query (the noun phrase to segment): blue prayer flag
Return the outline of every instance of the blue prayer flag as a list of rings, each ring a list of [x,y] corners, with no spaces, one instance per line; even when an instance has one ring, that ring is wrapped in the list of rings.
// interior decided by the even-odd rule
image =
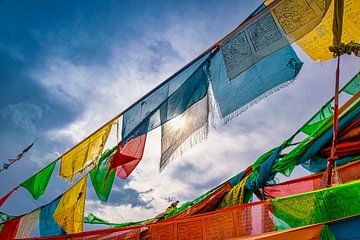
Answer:
[[[221,117],[226,117],[233,113],[236,114],[235,115],[244,111],[249,107],[279,89],[289,84],[298,74],[302,66],[302,62],[301,62],[291,46],[287,46],[262,59],[245,71],[233,79],[230,79],[227,74],[223,56],[221,51],[218,51],[212,59],[210,65],[210,77],[215,99],[218,105]]]
[[[125,112],[123,116],[122,135],[122,143],[124,144],[131,139],[142,135],[150,131],[163,124],[169,120],[181,114],[187,109],[206,95],[208,88],[208,63],[209,54],[206,54],[176,75],[166,81],[155,90]]]
[[[65,232],[57,223],[53,218],[53,215],[56,209],[61,198],[62,197],[58,197],[57,199],[45,206],[41,208],[40,213],[39,227],[40,231],[40,235],[41,237],[54,236],[66,234]]]

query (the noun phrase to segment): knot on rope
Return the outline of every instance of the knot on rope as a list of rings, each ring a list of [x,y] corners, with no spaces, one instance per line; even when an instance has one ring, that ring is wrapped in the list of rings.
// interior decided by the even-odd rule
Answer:
[[[347,44],[341,43],[337,46],[330,46],[329,49],[333,54],[334,57],[337,57],[346,54],[350,55],[353,53],[355,56],[360,57],[360,44],[353,41],[351,41],[351,42]]]

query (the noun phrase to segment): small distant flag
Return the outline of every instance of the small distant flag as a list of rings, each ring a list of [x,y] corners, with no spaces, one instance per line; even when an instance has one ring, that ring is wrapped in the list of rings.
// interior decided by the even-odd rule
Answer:
[[[3,162],[3,167],[4,168],[0,169],[0,172],[4,170],[7,170],[9,167],[11,165],[22,158],[26,152],[28,152],[32,147],[36,141],[36,140],[24,149],[14,158],[8,159],[8,161],[4,163]]]

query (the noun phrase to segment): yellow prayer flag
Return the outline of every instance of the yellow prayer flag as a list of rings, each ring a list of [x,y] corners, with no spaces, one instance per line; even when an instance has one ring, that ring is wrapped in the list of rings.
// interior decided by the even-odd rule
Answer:
[[[332,30],[334,7],[334,3],[331,4],[325,16],[319,25],[312,31],[296,42],[313,60],[320,60],[325,61],[330,59],[334,56],[329,50],[329,46],[333,46],[333,35]],[[352,41],[360,42],[360,0],[346,0],[344,8],[343,24],[342,35],[342,43],[348,43]]]
[[[270,10],[273,15],[286,34],[292,41],[296,41],[311,31],[320,23],[326,12],[330,4],[330,0],[284,0],[280,1]]]
[[[233,206],[236,206],[244,203],[245,193],[245,186],[246,182],[250,175],[248,175],[243,179],[226,194],[220,202],[219,204],[219,208],[225,208]]]
[[[86,193],[87,179],[87,175],[78,182],[67,192],[62,196],[58,205],[53,215],[54,220],[69,234],[83,232],[83,226],[84,212]]]
[[[95,133],[89,138],[69,152],[64,155],[61,159],[60,171],[59,175],[71,181],[76,177],[76,175],[81,173],[85,168],[98,159],[102,152],[105,144],[110,132],[113,122],[111,122],[99,130]]]

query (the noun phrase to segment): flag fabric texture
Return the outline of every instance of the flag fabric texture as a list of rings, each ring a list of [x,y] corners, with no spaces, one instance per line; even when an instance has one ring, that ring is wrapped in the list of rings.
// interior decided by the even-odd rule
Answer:
[[[332,27],[334,15],[334,0],[333,0],[326,14],[320,23],[312,31],[297,42],[298,45],[314,60],[326,61],[333,58],[333,54],[329,50],[329,46],[333,46],[333,36]],[[360,41],[360,2],[357,0],[346,0],[345,5],[343,18],[342,37],[341,41],[344,43],[348,43],[352,41]]]
[[[64,178],[69,179],[67,180],[73,181],[76,176],[80,174],[90,165],[96,162],[98,158],[102,152],[110,132],[113,123],[111,122],[107,124],[107,125],[100,129],[90,137],[80,144],[62,156],[61,161],[60,167],[60,171],[59,175]]]
[[[42,170],[26,180],[20,184],[20,186],[25,188],[26,189],[30,192],[34,199],[37,199],[44,194],[45,191],[53,172],[56,164],[56,162],[53,162]]]
[[[145,134],[140,136],[139,136],[130,140],[126,144],[119,143],[117,151],[112,157],[110,161],[114,163],[112,163],[116,168],[116,173],[118,177],[122,179],[126,179],[132,172],[140,162],[143,156],[147,135]]]
[[[83,231],[83,226],[84,212],[86,193],[87,180],[87,176],[85,176],[74,185],[65,193],[63,194],[57,207],[53,215],[54,220],[58,223],[57,224],[64,229],[66,233],[78,233]]]
[[[19,227],[20,219],[21,218],[14,218],[4,223],[1,229],[0,235],[0,239],[3,240],[11,240],[16,238],[16,235]]]
[[[167,80],[153,91],[124,113],[123,117],[122,134],[122,141],[124,145],[131,139],[142,135],[148,132],[182,113],[196,102],[201,99],[206,95],[208,88],[208,82],[207,71],[209,54],[205,54],[205,55],[183,70],[179,73]]]
[[[19,226],[17,231],[16,238],[27,238],[32,237],[34,232],[36,231],[36,227],[38,227],[39,221],[39,219],[40,209],[36,209],[36,210],[30,213],[25,215],[20,218]]]
[[[219,108],[219,111],[222,118],[226,117],[230,118],[246,110],[251,106],[272,93],[291,83],[297,75],[302,67],[302,63],[290,45],[279,50],[272,54],[262,59],[252,66],[246,71],[234,79],[231,80],[227,75],[223,56],[221,52],[217,52],[211,60],[210,70],[211,80],[211,84],[216,102]]]
[[[182,154],[187,148],[187,147],[191,147],[200,142],[207,137],[208,131],[209,109],[209,98],[207,94],[205,97],[197,102],[182,114],[176,117],[162,125],[161,130],[161,148],[160,171],[161,171],[167,166],[169,162],[177,156]]]
[[[39,227],[40,235],[41,237],[56,236],[65,234],[65,231],[59,226],[55,220],[54,221],[53,215],[60,201],[61,196],[56,199],[50,203],[40,208],[40,214]]]
[[[109,157],[117,150],[116,146],[112,148],[104,152],[104,153],[99,160],[97,165],[94,169],[90,171],[89,175],[96,194],[101,201],[106,202],[108,199],[114,181],[115,175],[115,174],[114,170],[110,169],[109,168],[110,163],[109,161]]]

